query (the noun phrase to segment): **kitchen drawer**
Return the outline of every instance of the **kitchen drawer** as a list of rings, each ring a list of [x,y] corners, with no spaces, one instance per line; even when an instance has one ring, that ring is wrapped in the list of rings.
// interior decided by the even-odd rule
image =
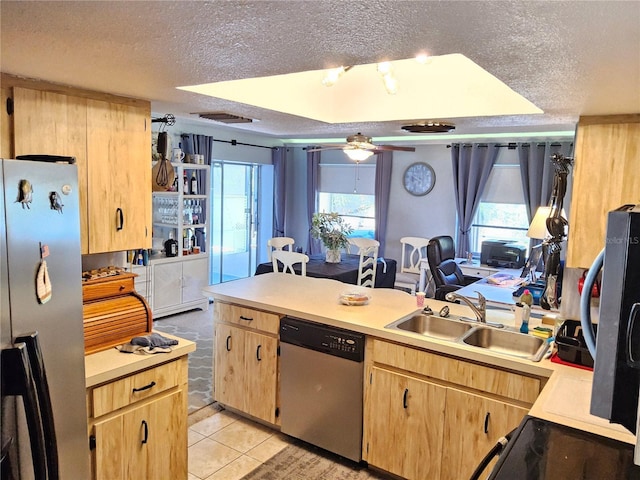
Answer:
[[[102,298],[128,294],[135,291],[134,282],[135,274],[126,273],[122,273],[114,276],[85,281],[82,286],[83,296],[83,302],[89,301]]]
[[[186,382],[186,360],[184,361],[173,361],[106,384],[93,389],[92,394],[93,417],[96,418],[116,410],[175,387]]]
[[[464,275],[468,276],[472,276],[484,278],[489,276],[498,272],[499,270],[488,267],[481,266],[475,265],[469,265],[459,264],[459,266]]]
[[[222,303],[216,301],[214,305],[214,319],[219,322],[229,323],[243,326],[247,328],[277,335],[279,331],[279,324],[280,316],[276,314],[230,304]]]
[[[372,355],[374,363],[388,365],[431,378],[523,402],[530,405],[534,403],[542,387],[540,379],[466,361],[440,355],[372,338]]]

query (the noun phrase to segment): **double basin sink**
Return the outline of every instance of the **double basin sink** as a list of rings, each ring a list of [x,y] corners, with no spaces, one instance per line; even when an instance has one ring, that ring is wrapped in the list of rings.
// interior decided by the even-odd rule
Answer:
[[[485,326],[481,323],[470,323],[459,320],[427,314],[418,314],[408,319],[399,320],[388,325],[384,328],[413,332],[429,337],[445,340],[475,347],[496,353],[530,360],[534,362],[539,362],[548,350],[548,342],[541,338],[517,332]]]

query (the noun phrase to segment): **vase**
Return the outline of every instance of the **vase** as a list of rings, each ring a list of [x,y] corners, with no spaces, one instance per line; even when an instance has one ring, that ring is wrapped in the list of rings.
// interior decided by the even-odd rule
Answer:
[[[326,263],[340,263],[341,259],[341,254],[340,250],[327,250],[326,253]]]

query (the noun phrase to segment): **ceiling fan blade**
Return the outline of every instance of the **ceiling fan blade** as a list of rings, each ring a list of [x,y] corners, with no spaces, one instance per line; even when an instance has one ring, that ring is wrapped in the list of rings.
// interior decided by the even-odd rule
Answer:
[[[325,146],[318,146],[320,147],[306,149],[307,152],[315,152],[319,151],[330,150],[343,149],[347,147],[348,146],[342,145],[329,145]]]
[[[402,151],[415,152],[415,148],[413,147],[391,146],[393,145],[379,145],[381,146],[376,146],[375,149],[382,151]]]

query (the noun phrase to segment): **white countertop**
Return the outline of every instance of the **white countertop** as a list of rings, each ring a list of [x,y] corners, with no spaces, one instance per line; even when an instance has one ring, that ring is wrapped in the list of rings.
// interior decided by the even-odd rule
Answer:
[[[168,353],[145,354],[129,353],[123,353],[115,348],[108,349],[85,356],[85,368],[86,386],[87,388],[116,379],[123,376],[173,360],[196,350],[196,343],[191,341],[165,333],[161,333],[163,336],[174,339],[179,341],[178,345],[172,347],[172,351]]]
[[[416,304],[416,298],[400,290],[388,289],[368,289],[346,284],[333,280],[298,276],[280,273],[270,273],[215,285],[204,288],[203,294],[216,300],[245,305],[254,308],[318,322],[454,356],[549,379],[530,413],[535,416],[630,443],[635,443],[635,437],[621,427],[609,425],[606,421],[588,414],[588,400],[590,396],[592,372],[558,364],[545,360],[537,362],[502,355],[471,346],[445,340],[441,340],[406,331],[386,329],[385,326],[402,318],[407,318],[421,310]],[[339,302],[340,293],[363,290],[371,296],[369,303],[363,306],[346,306]],[[452,314],[474,318],[471,311],[467,306],[426,299],[425,304],[430,306],[436,313],[445,305],[449,307]],[[511,311],[489,309],[486,320],[499,322],[514,328],[515,319]],[[531,318],[530,328],[539,325],[540,319]]]

